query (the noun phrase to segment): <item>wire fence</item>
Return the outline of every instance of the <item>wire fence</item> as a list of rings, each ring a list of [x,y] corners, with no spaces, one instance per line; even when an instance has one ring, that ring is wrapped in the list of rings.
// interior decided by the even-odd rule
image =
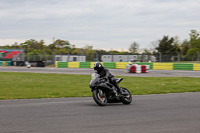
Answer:
[[[50,65],[55,64],[55,55],[41,54],[24,54],[24,61],[44,61],[45,63],[45,65]]]
[[[195,61],[200,62],[200,54],[188,55],[183,55],[177,52],[177,54],[164,54],[160,53],[156,54],[117,54],[103,55],[96,53],[92,55],[73,55],[69,54],[63,55],[55,55],[41,54],[35,55],[37,54],[24,54],[24,60],[27,61],[46,61],[48,65],[49,64],[54,64],[55,61],[74,62],[94,62],[98,61],[103,62],[127,62],[131,60],[135,61],[136,62],[171,62],[190,61]]]
[[[44,61],[45,63],[45,65],[50,65],[55,64],[55,61],[70,62],[94,62],[98,61],[103,62],[127,62],[131,60],[132,60],[136,62],[171,62],[190,61],[195,61],[198,63],[200,63],[200,54],[197,52],[196,54],[190,55],[183,55],[177,52],[176,54],[165,54],[161,53],[155,54],[102,54],[95,52],[97,53],[86,55],[74,55],[68,54],[64,55],[60,55],[38,54],[26,54],[24,53],[20,56],[15,57],[15,59],[13,55],[12,61]],[[3,59],[1,56],[0,60],[4,60]]]

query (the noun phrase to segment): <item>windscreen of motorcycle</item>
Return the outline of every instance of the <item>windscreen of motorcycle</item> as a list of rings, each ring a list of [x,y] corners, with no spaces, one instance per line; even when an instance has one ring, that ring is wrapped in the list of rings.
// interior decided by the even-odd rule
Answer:
[[[94,73],[91,75],[91,79],[96,79],[94,78],[100,77],[100,75],[96,73]]]
[[[97,81],[98,83],[100,75],[96,73],[93,73],[91,76],[91,80],[89,86],[90,84],[90,88],[93,88],[95,85]]]

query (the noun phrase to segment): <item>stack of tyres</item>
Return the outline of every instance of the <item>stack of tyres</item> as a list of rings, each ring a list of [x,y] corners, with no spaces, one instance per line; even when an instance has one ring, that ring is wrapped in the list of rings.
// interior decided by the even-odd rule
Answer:
[[[68,68],[80,68],[80,62],[68,62]]]
[[[127,73],[131,73],[131,65],[129,64],[127,65],[126,66],[126,71]]]
[[[173,63],[153,63],[153,69],[160,70],[173,70]]]
[[[130,65],[130,73],[136,73],[136,65]]]
[[[109,69],[115,69],[115,63],[113,62],[105,62],[104,61],[103,66]]]
[[[127,65],[126,68],[129,73],[146,73],[149,69],[149,65],[139,65],[136,64],[132,65]]]
[[[141,65],[142,73],[146,73],[146,69],[147,71],[146,66],[146,65]]]
[[[80,62],[80,68],[90,68],[90,62]]]
[[[125,69],[126,67],[127,64],[128,66],[128,62],[115,62],[115,68],[118,69]]]
[[[136,73],[142,73],[142,69],[140,68],[142,68],[141,65],[135,65],[136,67]]]
[[[146,73],[148,73],[150,68],[150,65],[146,65]]]
[[[146,65],[150,68],[148,69],[153,69],[153,63],[143,63],[139,62],[141,63],[136,62],[136,64],[141,65]]]
[[[200,70],[200,64],[193,64],[193,70]]]
[[[173,70],[193,70],[193,64],[188,64],[184,63],[186,64],[180,63],[174,63],[173,66]]]
[[[68,68],[68,62],[58,62],[57,67],[60,68]]]

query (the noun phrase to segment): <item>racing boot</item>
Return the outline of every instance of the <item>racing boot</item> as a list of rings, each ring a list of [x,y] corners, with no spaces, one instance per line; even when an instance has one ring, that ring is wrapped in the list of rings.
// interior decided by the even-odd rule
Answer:
[[[117,89],[121,96],[122,94],[123,96],[123,92],[121,88],[117,85],[116,80],[114,83],[113,81],[113,86],[114,84],[115,88],[117,88]]]
[[[121,95],[125,95],[127,93],[123,92],[122,88],[121,88],[116,84],[115,86],[118,90],[120,94]]]

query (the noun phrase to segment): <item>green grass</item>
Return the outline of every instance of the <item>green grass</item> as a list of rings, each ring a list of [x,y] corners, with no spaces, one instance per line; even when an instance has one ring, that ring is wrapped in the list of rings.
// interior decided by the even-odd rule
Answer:
[[[34,73],[4,72],[0,72],[0,99],[19,99],[46,98],[69,97],[85,97],[92,96],[89,86],[90,79],[90,75],[80,75],[58,74],[54,74]],[[200,91],[200,78],[175,77],[124,77],[124,79],[120,85],[121,86],[128,88],[133,95],[156,94],[170,93],[191,92],[195,92]]]

